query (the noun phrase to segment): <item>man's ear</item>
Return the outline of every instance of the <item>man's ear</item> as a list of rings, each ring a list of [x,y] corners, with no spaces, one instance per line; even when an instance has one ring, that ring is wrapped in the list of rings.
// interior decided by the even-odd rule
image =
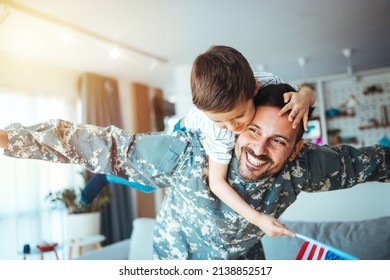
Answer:
[[[302,137],[301,140],[297,143],[295,145],[291,154],[289,158],[289,162],[290,161],[294,160],[296,156],[302,147],[304,143],[304,139]]]

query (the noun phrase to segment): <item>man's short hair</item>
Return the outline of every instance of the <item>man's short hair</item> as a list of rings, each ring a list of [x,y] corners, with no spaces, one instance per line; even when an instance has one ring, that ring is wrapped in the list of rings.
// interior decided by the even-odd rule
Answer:
[[[198,56],[193,63],[191,74],[191,85],[192,101],[197,108],[204,111],[215,112],[227,112],[232,110],[236,106],[238,102],[246,101],[253,98],[256,88],[256,82],[253,71],[245,57],[238,51],[232,47],[216,45],[211,47],[204,53]]]
[[[254,98],[255,107],[262,106],[271,106],[276,107],[282,109],[286,104],[283,97],[284,93],[289,92],[298,92],[291,85],[282,83],[283,84],[271,84],[259,89],[257,94]],[[297,142],[301,139],[304,132],[303,123],[302,121],[298,128],[299,130],[297,136]],[[309,119],[311,118],[313,110],[316,108],[312,106],[309,109]]]

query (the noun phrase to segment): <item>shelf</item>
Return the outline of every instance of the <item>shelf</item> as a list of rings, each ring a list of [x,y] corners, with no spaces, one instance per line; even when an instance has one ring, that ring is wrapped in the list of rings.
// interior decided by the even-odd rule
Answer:
[[[375,129],[382,128],[386,128],[390,127],[390,124],[386,125],[375,125],[375,126],[373,125],[359,126],[359,130]]]
[[[329,120],[343,118],[352,118],[356,116],[356,114],[354,113],[340,113],[340,114],[333,116],[327,116],[325,117]]]

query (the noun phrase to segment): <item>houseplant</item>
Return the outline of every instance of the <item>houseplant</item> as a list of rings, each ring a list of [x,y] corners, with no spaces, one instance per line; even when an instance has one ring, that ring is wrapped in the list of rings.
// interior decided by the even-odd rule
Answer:
[[[78,241],[84,242],[89,239],[104,238],[101,234],[101,214],[100,210],[106,206],[110,201],[111,195],[107,185],[100,192],[90,205],[85,205],[81,200],[81,196],[82,188],[78,187],[72,187],[54,192],[50,192],[45,198],[56,208],[66,209],[64,228],[64,244],[69,245],[69,258],[71,258],[72,247],[76,246]],[[84,178],[84,187],[90,178],[92,174],[86,171],[78,173]],[[83,249],[92,249],[95,247],[91,245]],[[79,247],[79,254],[81,254],[81,247]]]
[[[110,192],[107,186],[102,189],[102,190],[90,205],[85,205],[81,200],[81,196],[82,188],[80,187],[76,188],[72,187],[68,188],[54,192],[49,192],[46,198],[53,206],[57,208],[61,208],[66,207],[68,214],[76,214],[94,212],[98,212],[105,206],[110,202],[111,196]],[[84,185],[89,181],[90,175],[86,172],[80,172],[80,174],[84,179]]]

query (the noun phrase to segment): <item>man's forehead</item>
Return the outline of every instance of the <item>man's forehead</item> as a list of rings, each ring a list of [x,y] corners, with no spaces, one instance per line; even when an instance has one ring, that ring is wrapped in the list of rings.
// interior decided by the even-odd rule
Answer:
[[[273,134],[283,136],[284,138],[294,140],[297,134],[297,130],[292,128],[292,123],[288,119],[288,112],[279,117],[279,112],[281,108],[267,105],[257,106],[255,116],[252,121],[252,124],[262,130],[265,129]]]

